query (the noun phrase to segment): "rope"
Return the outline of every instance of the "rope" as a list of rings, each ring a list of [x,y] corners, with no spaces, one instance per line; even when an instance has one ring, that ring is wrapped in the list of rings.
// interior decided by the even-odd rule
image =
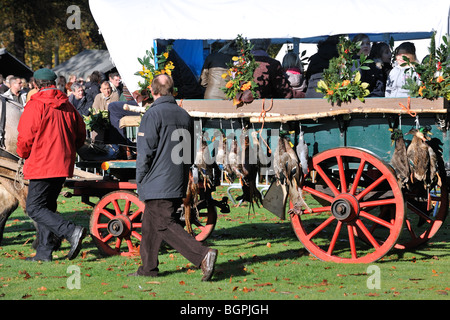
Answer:
[[[258,122],[261,122],[262,124],[260,129],[259,132],[258,132],[261,139],[267,148],[270,153],[272,152],[271,149],[268,144],[262,136],[261,134],[264,127],[265,119],[267,112],[271,111],[271,110],[273,107],[273,99],[271,99],[271,103],[269,109],[266,110],[265,107],[265,98],[263,98],[262,101],[262,110],[260,115],[258,119]],[[261,116],[262,118],[262,123],[261,121]]]
[[[411,104],[411,99],[412,98],[408,97],[407,102],[407,107],[406,107],[401,103],[399,103],[399,104],[403,111],[404,110],[412,117],[416,117],[417,115],[417,113],[411,110],[410,106]]]

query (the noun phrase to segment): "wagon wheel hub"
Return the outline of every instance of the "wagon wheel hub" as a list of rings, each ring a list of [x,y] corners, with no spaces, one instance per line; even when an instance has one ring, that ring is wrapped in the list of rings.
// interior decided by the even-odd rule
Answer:
[[[349,194],[340,194],[333,202],[331,206],[331,212],[336,219],[340,221],[347,222],[351,221],[358,217],[360,210],[359,203],[357,199],[353,196]]]
[[[107,227],[108,232],[114,236],[119,237],[123,237],[128,235],[131,231],[131,222],[128,217],[124,216],[117,216],[116,218],[109,221]]]

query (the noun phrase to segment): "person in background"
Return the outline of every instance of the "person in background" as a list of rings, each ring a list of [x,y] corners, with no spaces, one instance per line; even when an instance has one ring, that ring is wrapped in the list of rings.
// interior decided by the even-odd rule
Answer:
[[[370,55],[369,54],[369,59],[373,60],[376,68],[382,71],[382,81],[383,85],[382,90],[385,91],[387,79],[389,73],[392,69],[392,53],[390,47],[387,43],[383,42],[378,42],[373,44]]]
[[[85,228],[65,219],[61,215],[56,213],[58,196],[67,177],[72,177],[77,149],[83,145],[87,133],[83,119],[68,100],[66,94],[57,89],[55,81],[57,77],[52,70],[45,68],[36,71],[33,75],[40,91],[32,96],[21,116],[18,126],[17,155],[25,160],[23,171],[25,179],[29,180],[28,193],[26,204],[26,209],[28,216],[38,224],[38,243],[35,256],[25,259],[29,261],[51,261],[53,251],[57,245],[53,239],[65,237],[69,242],[71,247],[67,256],[70,261],[77,256],[81,248],[82,240],[86,234]]]
[[[151,93],[154,99],[152,107],[147,110],[142,119],[137,136],[136,178],[139,197],[146,204],[142,220],[142,238],[140,249],[142,264],[136,272],[129,274],[129,276],[158,276],[158,253],[163,240],[203,271],[202,281],[210,280],[217,257],[217,250],[208,248],[189,234],[179,223],[180,213],[179,209],[185,196],[189,177],[189,168],[192,162],[193,152],[191,143],[183,141],[187,146],[179,156],[184,160],[177,162],[172,157],[173,150],[181,141],[172,139],[173,132],[193,136],[193,120],[185,110],[179,107],[173,95],[174,85],[172,78],[165,73],[154,77],[151,87]]]
[[[358,57],[362,54],[363,54],[367,57],[368,57],[371,51],[371,43],[370,38],[368,35],[360,33],[360,34],[355,35],[352,40],[354,43],[360,42],[360,49],[357,55]]]
[[[8,82],[9,80],[9,90],[5,92],[2,96],[15,102],[19,104],[23,107],[26,103],[26,95],[25,93],[21,93],[22,82],[21,78],[13,76],[14,77],[9,77]]]
[[[85,93],[87,101],[87,109],[91,108],[97,95],[100,93],[100,84],[103,78],[103,74],[98,71],[93,71],[89,78],[85,84]]]
[[[385,97],[405,97],[409,96],[409,90],[402,87],[406,84],[408,78],[413,78],[419,84],[419,79],[418,75],[414,71],[412,74],[408,72],[405,73],[406,69],[410,68],[409,62],[405,61],[404,56],[406,56],[410,62],[417,62],[415,45],[411,42],[402,42],[394,51],[394,55],[395,59],[394,64],[392,69],[389,73],[388,78],[386,84]]]
[[[269,56],[267,50],[271,43],[271,39],[251,39],[250,41],[253,46],[252,52],[255,62],[259,64],[254,73],[254,81],[259,85],[256,89],[259,98],[295,98],[296,93],[292,88],[285,76],[284,72],[279,61]]]
[[[67,82],[65,77],[63,76],[59,76],[57,80],[57,82],[56,84],[58,89],[67,94],[66,87]]]
[[[27,94],[26,101],[27,102],[29,101],[32,95],[38,92],[38,89],[34,77],[31,77],[28,84],[30,89]]]
[[[304,72],[302,64],[300,60],[299,55],[293,52],[288,52],[283,58],[282,62],[282,66],[285,72],[289,82],[294,91],[298,91],[298,95],[304,95],[304,90],[306,90],[306,82],[304,76]]]
[[[6,92],[9,88],[4,82],[5,82],[5,79],[4,79],[2,74],[0,74],[0,94],[2,94]]]
[[[317,46],[317,53],[316,53],[310,57],[308,67],[305,73],[305,77],[307,82],[307,89],[305,95],[306,98],[323,98],[323,93],[316,92],[317,84],[318,82],[323,79],[323,71],[329,67],[329,61],[333,58],[338,57],[337,45],[339,42],[339,35],[328,36],[325,40],[319,42]]]
[[[93,103],[92,108],[99,111],[107,111],[109,103],[117,101],[119,101],[119,97],[117,93],[118,92],[112,92],[112,89],[109,82],[105,80],[105,81],[102,82],[100,89],[100,93],[97,94],[95,98]]]
[[[109,81],[112,91],[112,92],[116,92],[119,97],[119,99],[122,94],[123,90],[123,86],[121,78],[119,74],[120,73],[115,72],[110,74],[109,75]]]
[[[370,63],[365,63],[364,66],[368,67],[368,70],[361,69],[359,68],[360,62],[360,58],[363,53],[367,60],[372,48],[370,39],[368,35],[360,33],[354,36],[352,40],[355,43],[360,43],[360,49],[354,59],[358,60],[358,68],[361,75],[361,82],[365,82],[369,84],[367,88],[370,92],[368,97],[380,97],[384,96],[384,88],[383,75],[381,69],[377,68],[374,62]]]
[[[225,93],[221,88],[225,87],[228,80],[223,78],[222,75],[226,72],[229,67],[228,64],[232,62],[232,57],[238,55],[234,40],[224,45],[220,50],[207,56],[203,65],[200,78],[200,85],[205,88],[204,99],[227,99]]]
[[[71,89],[72,93],[69,97],[69,101],[76,109],[82,116],[87,116],[91,113],[87,107],[87,103],[84,91],[84,89],[83,85],[77,82],[76,82],[72,84]]]
[[[0,94],[4,94],[5,92],[9,90],[10,86],[10,79],[15,76],[13,75],[8,75],[4,80],[1,86],[0,87]]]

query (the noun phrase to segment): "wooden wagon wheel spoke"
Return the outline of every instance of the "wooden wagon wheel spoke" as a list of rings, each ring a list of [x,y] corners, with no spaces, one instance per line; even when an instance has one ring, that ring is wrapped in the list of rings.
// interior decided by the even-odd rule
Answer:
[[[99,213],[105,216],[111,220],[114,219],[115,216],[107,210],[103,208],[101,208]]]
[[[367,238],[374,248],[378,249],[381,246],[373,236],[371,232],[367,229],[363,222],[359,219],[357,219],[356,222],[356,224],[358,227],[363,233],[366,238]]]
[[[143,211],[141,210],[136,210],[135,212],[130,215],[129,214],[129,219],[132,221],[136,220],[142,213],[143,215]]]
[[[355,243],[354,232],[353,226],[349,224],[347,224],[347,228],[349,241],[350,250],[352,259],[357,259],[357,252]]]
[[[327,252],[328,255],[332,255],[337,241],[338,241],[339,236],[343,223],[340,221],[338,221],[337,225],[334,231],[333,236],[330,242]]]
[[[314,238],[317,235],[322,231],[328,226],[331,225],[329,224],[335,220],[334,216],[330,217],[317,227],[311,232],[306,235],[307,238],[310,239]]]
[[[384,181],[386,180],[386,176],[382,175],[384,176],[380,176],[377,180],[372,183],[361,192],[355,196],[359,200],[363,199],[368,193],[372,191]]]
[[[389,229],[393,228],[395,226],[391,223],[390,223],[387,221],[378,217],[368,213],[364,211],[360,211],[360,216],[374,222],[378,225],[380,225]],[[372,229],[371,231],[373,231]]]
[[[140,241],[142,240],[142,235],[135,231],[132,231],[131,235]],[[140,229],[140,226],[139,227]]]
[[[317,165],[315,168],[320,177],[324,180],[325,183],[330,189],[333,193],[335,195],[339,194],[340,192],[328,176],[324,171],[320,165]]]
[[[344,167],[344,164],[341,156],[336,156],[338,168],[341,187],[341,192],[347,192],[347,185],[345,173],[346,171]]]
[[[309,187],[304,185],[303,190],[313,195],[329,202],[330,203],[332,202],[334,198],[333,197],[326,194],[315,189]]]
[[[361,178],[366,162],[363,158],[359,164],[358,169],[355,175],[354,180],[352,184],[352,186],[349,192],[350,194],[354,195],[359,185],[359,182]]]
[[[121,210],[119,205],[116,199],[115,199],[110,203],[112,203],[115,211],[116,215],[123,214],[122,210]]]

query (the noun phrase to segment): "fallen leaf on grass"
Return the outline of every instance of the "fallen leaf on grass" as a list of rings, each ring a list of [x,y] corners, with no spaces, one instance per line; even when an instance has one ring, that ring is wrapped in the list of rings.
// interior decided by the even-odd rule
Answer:
[[[259,287],[268,286],[272,286],[273,284],[269,282],[265,283],[259,284],[255,284],[254,286]]]
[[[379,294],[377,293],[370,293],[366,294],[366,296],[379,296]]]

